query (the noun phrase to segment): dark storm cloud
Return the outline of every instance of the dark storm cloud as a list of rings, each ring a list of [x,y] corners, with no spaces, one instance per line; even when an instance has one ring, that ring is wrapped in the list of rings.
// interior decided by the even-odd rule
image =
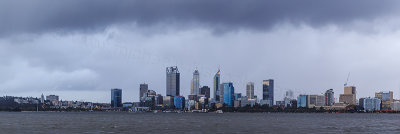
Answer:
[[[238,0],[234,1],[228,0],[177,0],[141,1],[119,0],[115,1],[107,0],[74,0],[56,1],[50,0],[28,1],[10,1],[0,1],[0,35],[27,33],[58,32],[102,30],[108,26],[115,24],[126,23],[132,23],[142,26],[151,26],[155,24],[166,24],[172,26],[180,26],[188,24],[192,24],[204,26],[216,30],[222,31],[240,29],[246,29],[267,30],[276,24],[283,22],[288,22],[294,24],[307,24],[314,27],[329,24],[340,25],[359,20],[369,21],[378,17],[389,15],[393,15],[400,2],[396,0],[301,0],[267,0],[263,1],[259,0]]]

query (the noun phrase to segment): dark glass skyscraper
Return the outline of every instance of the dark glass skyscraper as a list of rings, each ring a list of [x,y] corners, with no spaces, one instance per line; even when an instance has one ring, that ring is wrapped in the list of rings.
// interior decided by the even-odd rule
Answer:
[[[270,106],[273,105],[274,99],[274,80],[272,79],[266,79],[268,80],[263,80],[263,100],[266,101],[267,101]]]
[[[219,89],[220,83],[220,70],[217,70],[219,71],[215,74],[213,84],[214,82],[213,93],[213,97],[215,100],[216,101],[220,101],[220,93],[219,95],[220,91],[220,87]]]
[[[122,107],[122,89],[111,89],[111,107],[115,108],[118,107]]]
[[[143,83],[145,84],[140,84],[140,100],[148,90],[148,84]],[[145,97],[146,97],[146,96],[145,95]]]
[[[166,95],[169,96],[179,96],[180,94],[180,74],[178,68],[175,66],[171,67],[167,67],[166,70]]]
[[[203,86],[200,90],[200,94],[205,95],[205,97],[210,98],[210,88],[207,86]]]

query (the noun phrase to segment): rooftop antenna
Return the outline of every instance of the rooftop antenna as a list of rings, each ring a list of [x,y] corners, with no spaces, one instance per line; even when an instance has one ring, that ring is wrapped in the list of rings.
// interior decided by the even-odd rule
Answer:
[[[348,84],[350,73],[349,71],[347,78],[346,82],[345,82],[344,86],[347,86]]]

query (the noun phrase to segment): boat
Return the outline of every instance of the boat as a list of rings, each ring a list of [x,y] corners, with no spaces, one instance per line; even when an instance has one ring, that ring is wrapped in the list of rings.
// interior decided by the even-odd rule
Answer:
[[[216,113],[218,114],[222,114],[224,112],[221,110],[217,110]]]

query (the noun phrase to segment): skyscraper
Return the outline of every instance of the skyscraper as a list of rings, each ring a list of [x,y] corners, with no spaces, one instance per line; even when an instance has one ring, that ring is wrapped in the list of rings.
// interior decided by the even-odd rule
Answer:
[[[196,69],[193,74],[193,78],[191,82],[191,95],[196,95],[200,94],[199,88],[200,90],[199,75],[199,71]]]
[[[166,70],[166,95],[169,96],[179,96],[180,94],[180,74],[178,68],[175,66],[171,67],[167,67]]]
[[[273,105],[274,99],[274,80],[272,79],[266,79],[268,80],[263,80],[263,100],[266,101],[267,101],[267,102],[270,106]]]
[[[144,84],[140,84],[140,99],[144,96],[145,92],[146,94],[148,90],[148,84],[142,83]],[[146,97],[146,96],[145,95],[145,97]]]
[[[122,107],[122,89],[111,89],[111,107],[115,108],[118,107]]]
[[[325,104],[326,106],[330,106],[334,105],[335,101],[334,103],[335,99],[334,101],[334,94],[333,89],[330,89],[326,91],[324,95],[325,95]]]
[[[203,86],[200,90],[200,94],[204,95],[205,97],[210,98],[210,88],[207,86]]]
[[[227,104],[228,107],[233,107],[234,101],[234,90],[233,83],[231,82],[227,83],[223,83],[224,93],[224,103]]]
[[[215,100],[216,101],[220,101],[220,93],[219,95],[220,91],[220,70],[217,70],[219,71],[215,74],[213,84],[214,84],[213,91],[213,97]]]
[[[246,86],[246,96],[248,96],[248,99],[254,99],[254,83],[252,82],[248,82]]]

